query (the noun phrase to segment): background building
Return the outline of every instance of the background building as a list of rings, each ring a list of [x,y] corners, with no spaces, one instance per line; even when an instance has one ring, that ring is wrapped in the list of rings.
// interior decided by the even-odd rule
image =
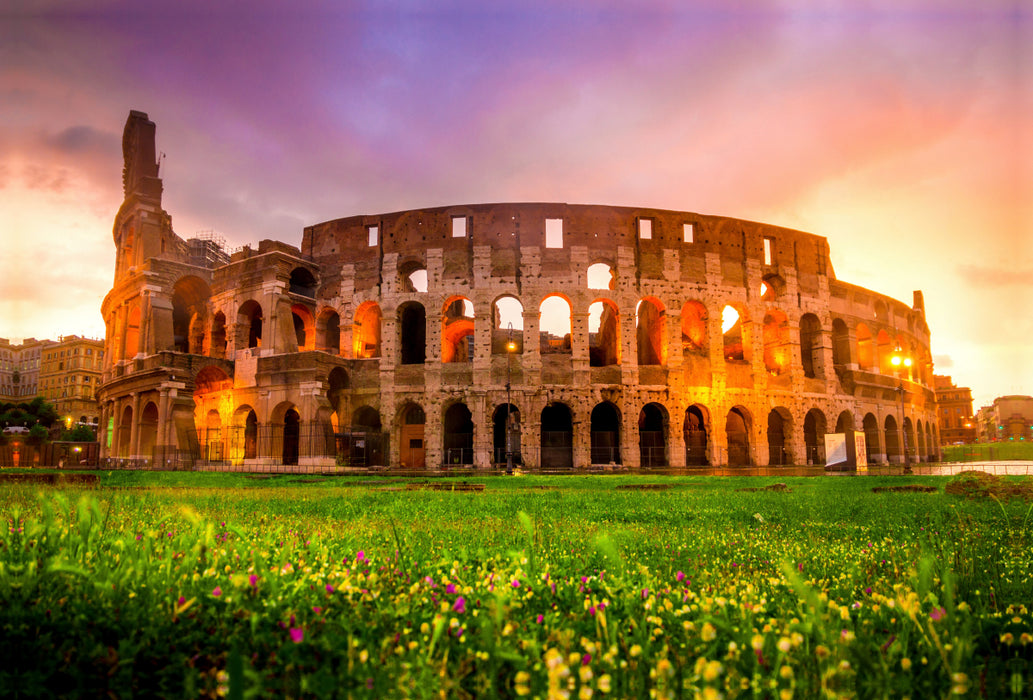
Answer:
[[[28,338],[18,345],[11,344],[6,338],[0,338],[0,401],[11,403],[27,402],[40,393],[39,388],[39,376],[43,349],[53,344],[53,341]]]
[[[975,442],[977,430],[975,419],[973,415],[971,389],[954,385],[950,376],[933,375],[939,417],[940,445],[969,444]]]
[[[99,421],[99,405],[97,401],[97,391],[100,384],[104,353],[104,341],[71,335],[66,336],[42,348],[39,375],[39,393],[55,407],[63,423],[83,423],[96,427]]]
[[[1033,396],[1014,395],[996,398],[991,405],[982,407],[976,415],[979,442],[1020,441],[1033,441]]]
[[[153,123],[141,112],[130,113],[123,136],[125,199],[115,219],[116,279],[101,308],[107,327],[102,389],[102,449],[108,458],[167,464],[367,464],[410,468],[497,465],[512,457],[528,466],[560,469],[593,465],[640,467],[824,463],[824,434],[852,429],[864,433],[871,462],[936,459],[939,442],[928,330],[920,291],[910,305],[834,278],[826,238],[748,221],[667,210],[554,203],[464,205],[344,218],[305,228],[301,249],[268,239],[227,256],[213,240],[176,237],[161,201]]]

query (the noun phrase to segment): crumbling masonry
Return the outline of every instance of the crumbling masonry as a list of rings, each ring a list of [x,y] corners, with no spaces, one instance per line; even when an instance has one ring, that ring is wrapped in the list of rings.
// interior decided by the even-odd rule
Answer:
[[[153,464],[252,467],[285,464],[384,466],[414,469],[461,465],[486,468],[512,461],[530,468],[657,467],[823,463],[824,433],[853,429],[864,433],[870,462],[902,461],[902,441],[912,462],[935,458],[938,444],[929,339],[920,291],[911,305],[835,279],[825,237],[731,218],[643,208],[542,203],[464,205],[344,218],[305,228],[301,248],[267,240],[228,255],[214,240],[178,238],[161,204],[162,188],[155,159],[155,124],[134,110],[127,120],[123,139],[125,199],[115,220],[116,280],[101,309],[107,325],[102,403],[102,448],[107,458]]]

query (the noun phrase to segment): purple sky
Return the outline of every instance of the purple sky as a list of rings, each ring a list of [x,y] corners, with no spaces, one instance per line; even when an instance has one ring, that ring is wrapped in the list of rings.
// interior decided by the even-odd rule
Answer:
[[[130,108],[147,112],[157,124],[167,209],[180,236],[213,229],[234,246],[269,238],[300,244],[302,226],[338,217],[439,205],[502,201],[553,201],[658,207],[757,220],[828,236],[837,277],[910,302],[913,289],[924,290],[937,370],[972,388],[978,406],[1001,394],[1033,392],[1033,15],[1024,2],[656,2],[419,3],[131,2],[17,0],[0,20],[0,229],[6,270],[0,279],[0,337],[103,336],[99,307],[113,276],[112,220],[121,200],[121,130]]]

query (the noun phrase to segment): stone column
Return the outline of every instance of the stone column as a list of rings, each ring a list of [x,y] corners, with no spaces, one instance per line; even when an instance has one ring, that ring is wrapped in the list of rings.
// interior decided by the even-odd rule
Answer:
[[[141,399],[141,394],[138,392],[132,392],[132,415],[129,457],[133,459],[138,458],[139,446],[140,407]]]

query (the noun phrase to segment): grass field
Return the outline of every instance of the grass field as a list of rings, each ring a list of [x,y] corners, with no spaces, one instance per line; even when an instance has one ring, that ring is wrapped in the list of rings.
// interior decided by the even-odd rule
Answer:
[[[4,485],[0,498],[7,523],[0,542],[0,697],[160,694],[179,697],[748,697],[1027,697],[1033,694],[1033,515],[1025,499],[962,498],[944,491],[951,479],[934,477],[837,477],[784,479],[785,490],[766,478],[672,477],[487,477],[463,482],[357,478],[315,479],[214,474],[104,472],[97,488]],[[873,492],[873,488],[931,486],[932,492]],[[484,485],[484,491],[437,490],[466,483]]]
[[[1006,441],[991,443],[980,443],[968,445],[943,446],[943,461],[955,462],[976,461],[1011,460],[1022,460],[1029,461],[1033,460],[1033,442],[1019,441]]]

